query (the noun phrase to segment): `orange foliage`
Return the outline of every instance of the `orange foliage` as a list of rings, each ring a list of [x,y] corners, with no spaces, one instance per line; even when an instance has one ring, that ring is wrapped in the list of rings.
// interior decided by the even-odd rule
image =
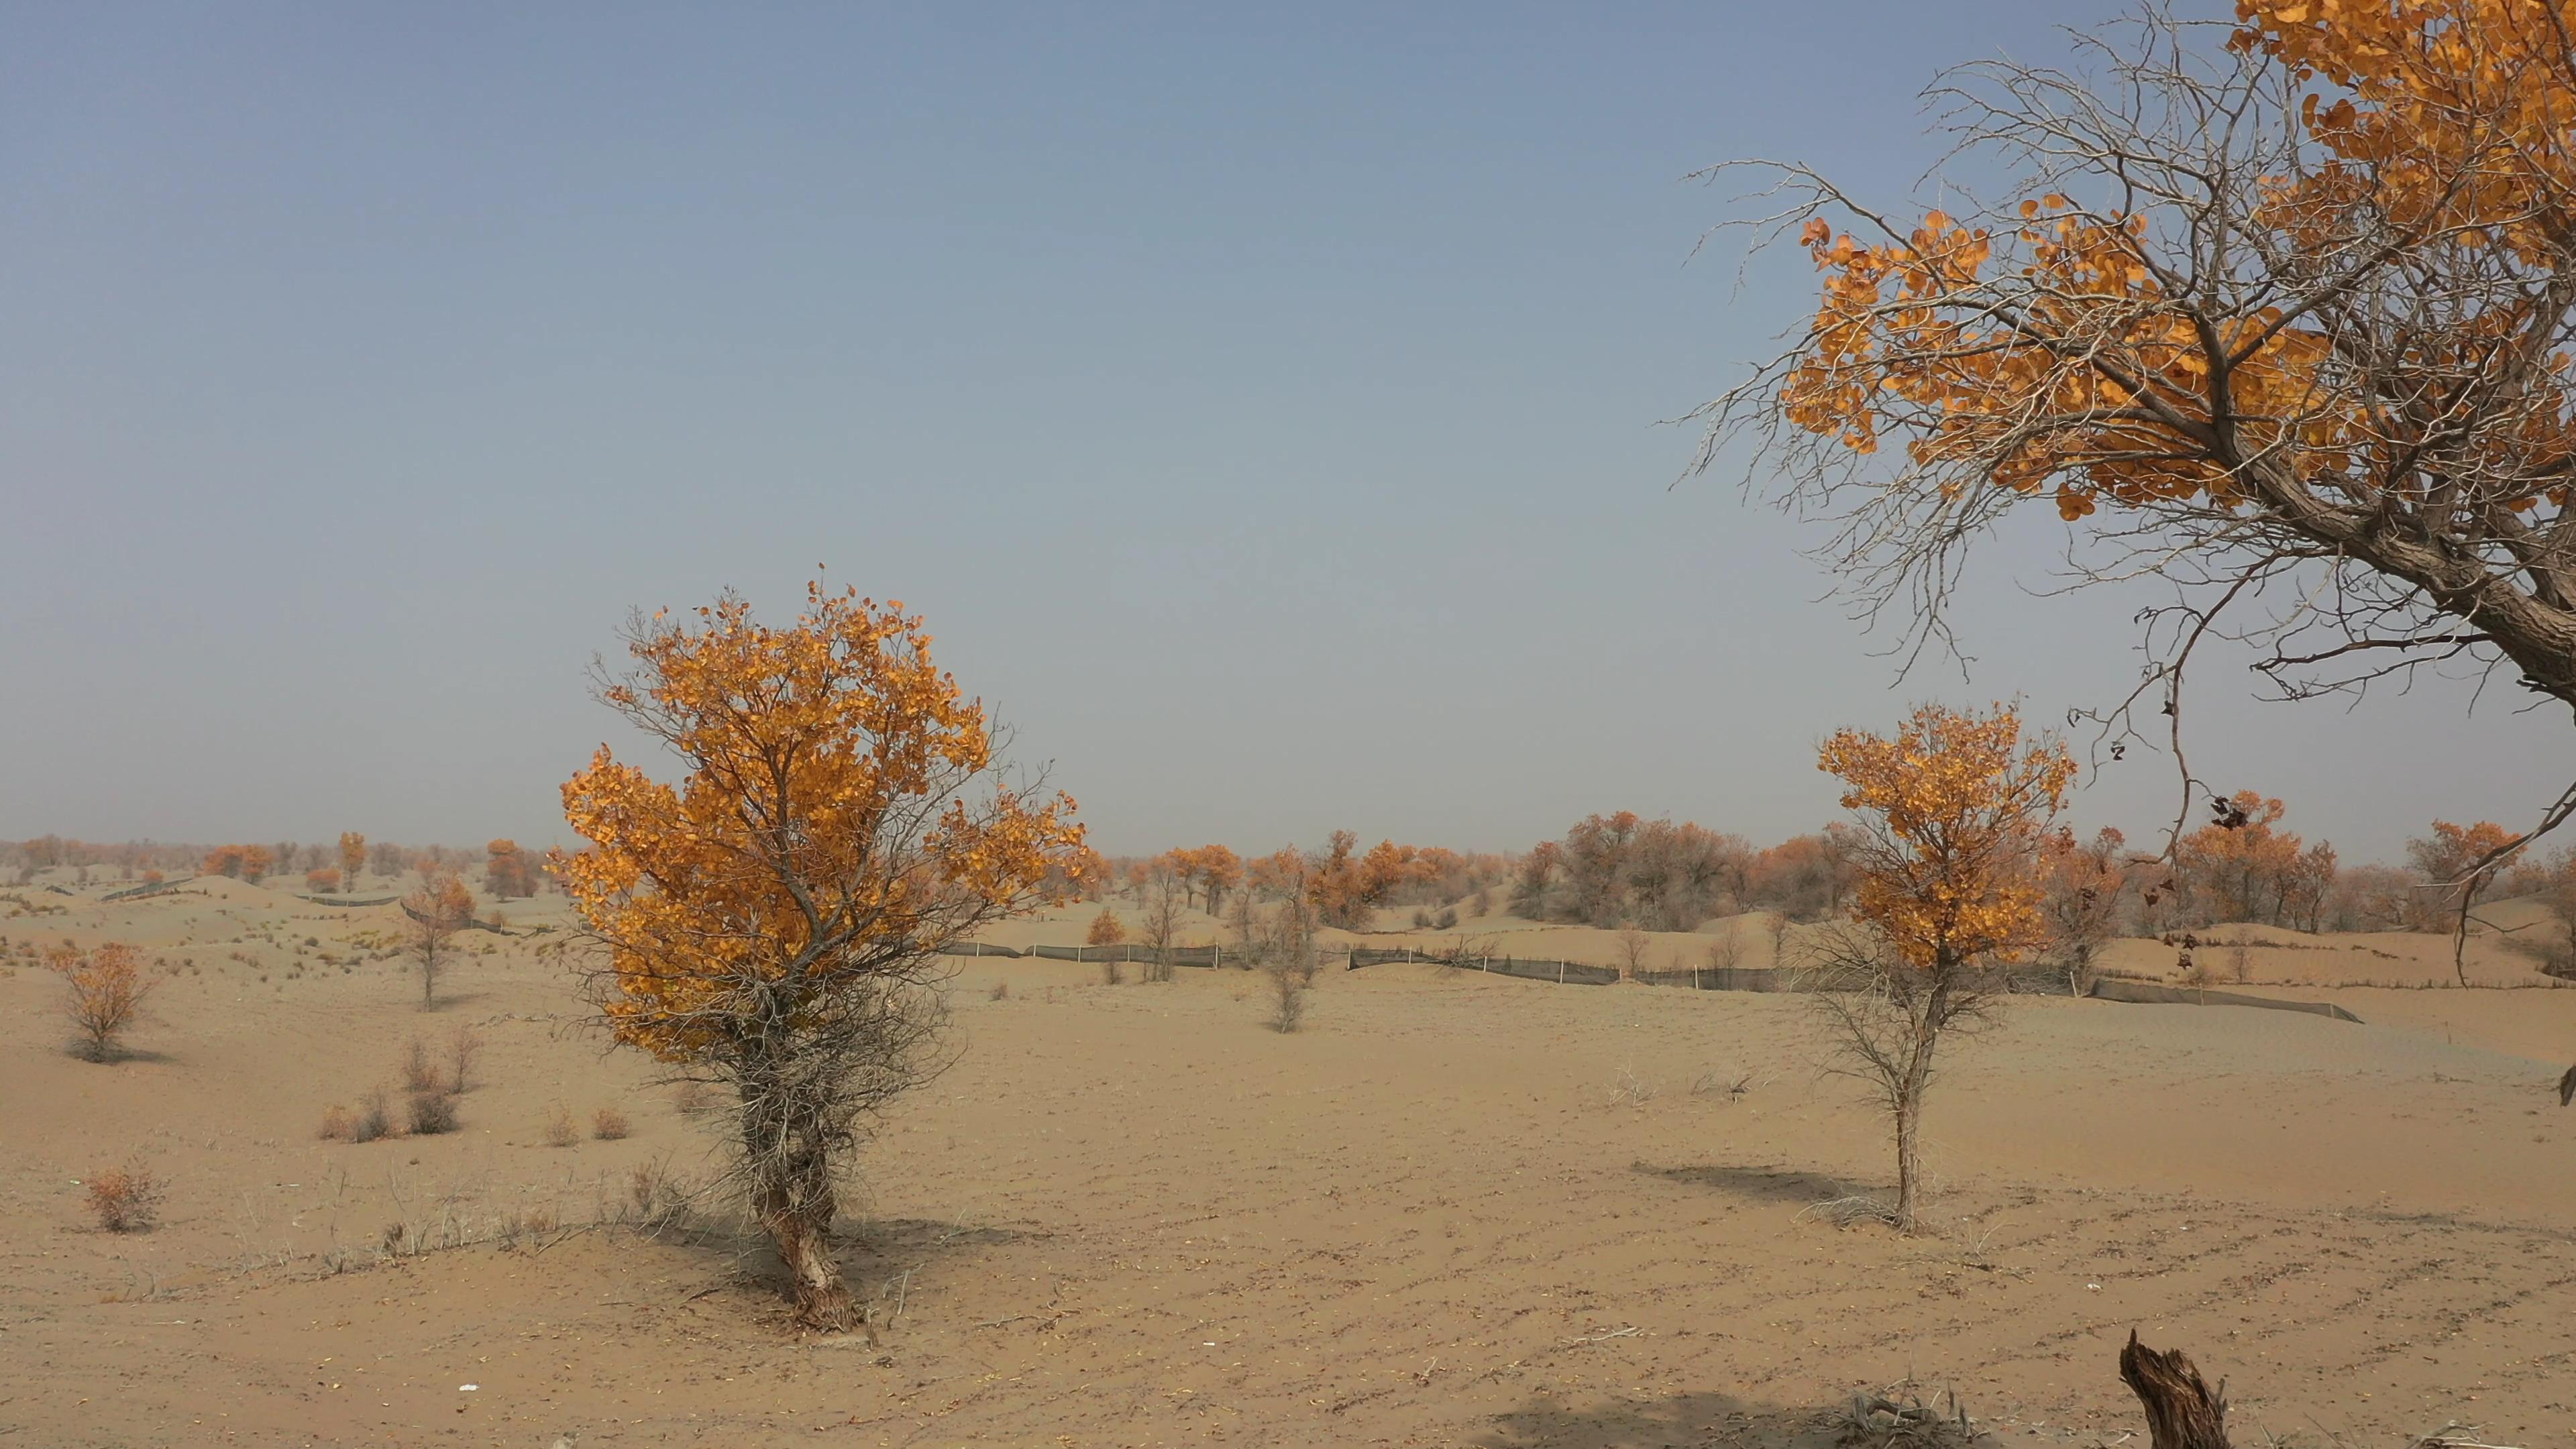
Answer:
[[[367,858],[367,844],[365,835],[352,831],[340,833],[337,844],[337,849],[342,877],[354,887],[363,871]]]
[[[85,952],[67,946],[55,949],[47,962],[63,979],[66,986],[65,1014],[81,1038],[82,1055],[94,1063],[108,1060],[118,1034],[135,1019],[152,986],[143,974],[141,953],[124,943],[107,942]]]
[[[487,892],[500,899],[527,897],[536,894],[536,863],[511,840],[504,838],[488,842],[485,878]]]
[[[2063,746],[2045,741],[2022,747],[2017,712],[2000,704],[1982,716],[1929,705],[1918,708],[1890,738],[1848,729],[1837,732],[1820,750],[1818,767],[1845,782],[1842,805],[1863,815],[1864,831],[1856,853],[1864,868],[1855,910],[1879,928],[1905,963],[1936,975],[1979,960],[2011,960],[2041,940],[2042,916],[2033,862],[2077,770]]]
[[[1092,945],[1109,945],[1122,943],[1126,938],[1126,932],[1122,923],[1111,910],[1105,907],[1091,920],[1085,942]]]
[[[2409,857],[2440,889],[2434,894],[2453,911],[2464,900],[2472,905],[2520,855],[2515,833],[2494,822],[2483,821],[2464,827],[2448,821],[2433,821],[2431,837],[2409,841]]]
[[[1383,840],[1363,856],[1353,857],[1356,838],[1350,831],[1335,831],[1321,861],[1312,866],[1306,887],[1308,899],[1325,925],[1364,931],[1371,925],[1375,908],[1397,887],[1421,873],[1418,849]]]
[[[317,893],[334,893],[340,890],[342,878],[339,870],[332,868],[318,868],[305,873],[305,883],[308,890]]]
[[[1980,463],[1991,485],[2029,496],[2050,488],[2061,516],[2080,519],[2104,502],[2141,508],[2191,498],[2229,506],[2245,499],[2248,482],[2225,457],[2281,452],[2303,480],[2366,469],[2374,477],[2404,472],[2420,438],[2390,433],[2392,420],[2366,396],[2318,385],[2336,347],[2324,321],[2261,306],[2199,326],[2164,290],[2171,263],[2141,213],[2095,211],[2054,192],[2019,202],[2020,228],[2004,236],[1931,210],[1904,241],[1871,245],[1811,218],[1801,238],[1824,277],[1812,338],[1780,395],[1792,423],[1866,454],[1899,429],[1917,466]],[[2330,255],[2365,214],[2387,224],[2401,247],[2491,252],[2537,269],[2554,266],[2576,229],[2576,91],[2562,0],[2238,1],[2237,47],[2344,93],[2306,96],[2295,123],[2327,158],[2307,175],[2269,185],[2259,215],[2287,247]],[[2564,473],[2576,434],[2544,388],[2503,427],[2468,438],[2465,446],[2514,454],[2497,472]],[[2501,306],[2456,326],[2480,346],[2520,345],[2521,309]],[[2022,274],[2010,307],[1994,306],[1993,281],[2007,267]],[[2513,505],[2525,513],[2569,500],[2563,483]],[[2477,473],[2476,459],[2445,458],[2444,472]],[[2219,397],[2230,442],[2214,450]],[[2391,398],[2428,390],[2392,377]],[[2452,358],[2414,357],[2430,376]]]
[[[216,848],[205,856],[200,868],[205,873],[238,878],[255,883],[263,879],[274,864],[273,852],[267,846],[257,845],[228,844]]]
[[[1245,864],[1233,851],[1223,845],[1211,844],[1192,849],[1175,850],[1162,857],[1184,883],[1186,890],[1199,899],[1207,912],[1214,914],[1221,909],[1223,894],[1244,882]]]
[[[615,989],[603,1006],[618,1039],[672,1062],[730,1050],[743,982],[767,982],[788,1010],[860,987],[890,959],[937,948],[964,901],[1007,910],[1035,903],[1042,880],[1083,844],[1070,799],[1031,800],[995,783],[980,804],[964,797],[967,782],[989,779],[996,762],[984,710],[934,665],[917,617],[815,584],[792,627],[761,626],[737,597],[697,611],[696,628],[659,624],[630,641],[640,679],[612,686],[602,697],[631,717],[649,720],[689,769],[677,788],[616,760],[606,745],[562,790],[568,822],[593,846],[557,864],[582,919],[608,944]]]
[[[2175,858],[2199,912],[2212,921],[2247,921],[2313,927],[2318,907],[2336,872],[2336,856],[2330,844],[2304,848],[2300,835],[2275,828],[2287,810],[2282,801],[2241,790],[2225,801],[2212,803],[2217,819],[2178,842]]]

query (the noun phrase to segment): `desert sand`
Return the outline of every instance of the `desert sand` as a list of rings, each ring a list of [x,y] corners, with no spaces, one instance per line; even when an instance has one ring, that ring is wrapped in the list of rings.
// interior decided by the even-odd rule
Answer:
[[[547,935],[475,936],[430,1012],[389,941],[392,908],[338,909],[218,878],[127,903],[23,887],[0,897],[8,943],[129,939],[169,964],[126,1061],[96,1066],[66,1054],[51,974],[13,955],[0,998],[0,1442],[29,1444],[960,1445],[1754,1445],[1831,1442],[1836,1405],[1899,1381],[1956,1396],[1998,1442],[2120,1444],[2143,1427],[2112,1362],[2131,1329],[2227,1378],[2238,1441],[2389,1446],[2456,1419],[2515,1446],[2576,1443],[2576,1247],[2568,1188],[2576,1125],[2549,1088],[2576,1050],[2576,999],[2482,937],[2471,979],[2530,989],[2451,990],[2448,942],[2427,936],[2300,937],[2245,928],[2253,991],[2340,1002],[2361,1024],[2287,1012],[2022,997],[1947,1060],[1927,1113],[1935,1229],[1913,1238],[1835,1222],[1819,1203],[1888,1182],[1886,1130],[1856,1083],[1823,1072],[1820,1034],[1795,996],[1542,984],[1411,964],[1324,973],[1301,1033],[1270,1031],[1255,977],[1190,969],[1169,985],[1104,985],[1097,967],[1014,959],[959,962],[956,1065],[887,1120],[842,1226],[875,1339],[791,1334],[764,1255],[713,1196],[692,1230],[651,1235],[616,1223],[639,1166],[703,1181],[711,1133],[639,1059],[577,1029],[578,1003]],[[484,1040],[455,1134],[351,1144],[316,1139],[321,1113],[394,1079],[405,1044],[463,1026]],[[133,1156],[170,1180],[159,1228],[111,1235],[87,1220],[80,1179]],[[1613,961],[1607,934],[1486,917],[1464,927],[1522,953]],[[578,1122],[620,1106],[632,1135],[550,1146],[545,1125],[559,1105]],[[1765,922],[1745,919],[1655,940],[1658,961],[1686,962],[1718,930],[1768,950]],[[1087,908],[1015,925],[996,942],[1077,941]],[[514,926],[565,925],[559,896],[508,905]],[[2156,976],[2173,952],[2125,941],[2110,964]]]

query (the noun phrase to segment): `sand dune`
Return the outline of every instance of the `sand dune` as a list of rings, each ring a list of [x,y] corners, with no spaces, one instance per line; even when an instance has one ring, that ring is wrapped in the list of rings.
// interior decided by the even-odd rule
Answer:
[[[879,1444],[1624,1445],[1816,1441],[1819,1412],[1855,1388],[1912,1376],[1957,1390],[2004,1438],[2108,1443],[2140,1426],[2110,1361],[2132,1325],[2228,1376],[2242,1443],[2263,1429],[2388,1444],[2457,1417],[2510,1444],[2556,1443],[2576,1377],[2576,1257],[2564,1197],[2576,1121],[2546,1090],[2576,1046],[2576,992],[2383,990],[2308,982],[2364,1019],[2030,998],[1952,1058],[1929,1111],[1936,1231],[1914,1239],[1829,1225],[1812,1205],[1888,1177],[1884,1132],[1850,1083],[1820,1074],[1813,1023],[1793,996],[1552,986],[1409,965],[1326,973],[1306,1033],[1268,1032],[1252,977],[1192,970],[1170,985],[1105,987],[1092,967],[1022,960],[960,963],[960,1065],[899,1110],[874,1148],[848,1261],[878,1308],[880,1342],[794,1340],[748,1240],[650,1241],[616,1229],[383,1259],[386,1229],[586,1221],[616,1204],[639,1163],[702,1171],[704,1137],[641,1063],[567,1030],[575,1003],[533,938],[488,941],[429,1014],[393,959],[331,966],[389,923],[226,881],[192,894],[7,920],[10,941],[121,934],[197,967],[167,978],[130,1061],[98,1068],[62,1054],[42,970],[0,974],[0,1096],[14,1105],[0,1150],[0,1426],[37,1445],[277,1443]],[[463,1024],[488,1042],[457,1135],[349,1145],[313,1139],[320,1110],[387,1079],[405,1041]],[[132,1151],[172,1179],[164,1226],[118,1237],[85,1225],[75,1179]],[[541,1127],[555,1106],[624,1105],[633,1136],[550,1147]],[[2257,960],[2377,962],[2398,945],[2369,938]],[[1603,935],[1495,919],[1492,936],[1578,944]],[[1011,930],[1062,941],[1087,910]]]

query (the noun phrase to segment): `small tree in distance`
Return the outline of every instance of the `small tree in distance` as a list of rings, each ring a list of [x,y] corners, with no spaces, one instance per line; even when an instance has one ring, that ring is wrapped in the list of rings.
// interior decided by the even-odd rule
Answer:
[[[1144,970],[1144,979],[1149,982],[1170,982],[1173,978],[1173,965],[1170,958],[1179,931],[1186,887],[1181,879],[1166,877],[1148,887],[1139,940],[1151,953]]]
[[[430,1010],[435,1003],[435,987],[451,937],[472,922],[472,896],[460,879],[452,875],[434,871],[424,877],[422,884],[404,897],[400,903],[409,923],[407,949],[419,972],[422,989],[421,1010]]]
[[[2012,959],[2044,938],[2036,860],[2077,768],[2063,747],[2049,739],[2022,746],[2018,714],[2001,704],[1981,716],[1929,705],[1918,708],[1890,738],[1846,728],[1820,750],[1819,767],[1844,781],[1841,803],[1861,817],[1853,855],[1863,871],[1855,911],[1869,933],[1834,932],[1826,945],[1817,1001],[1835,1028],[1846,1069],[1881,1092],[1894,1129],[1899,1177],[1893,1221],[1908,1233],[1918,1224],[1920,1116],[1942,1035],[1982,1005],[1974,983],[1977,967]]]
[[[684,623],[637,617],[625,632],[632,668],[601,683],[601,700],[676,756],[684,773],[668,784],[601,749],[562,789],[568,823],[593,845],[556,865],[600,953],[587,985],[607,1030],[694,1080],[726,1085],[736,1098],[732,1142],[752,1213],[778,1249],[798,1323],[833,1330],[862,1320],[833,1250],[838,1182],[871,1115],[944,1066],[944,950],[993,922],[1034,908],[1083,842],[1071,800],[1006,783],[985,711],[934,665],[917,617],[815,584],[792,626],[764,626],[731,594]]]
[[[65,981],[64,1015],[79,1035],[81,1057],[101,1064],[114,1057],[118,1035],[136,1018],[152,986],[143,973],[140,953],[124,943],[106,942],[86,952],[67,947],[57,949],[48,962]]]
[[[340,833],[337,843],[337,850],[341,875],[350,888],[355,889],[367,860],[367,838],[359,832],[349,831]]]
[[[2464,941],[2466,916],[2477,900],[2514,861],[2520,852],[2514,834],[2495,822],[2481,821],[2467,827],[2436,819],[2430,836],[2408,841],[2410,860],[2429,877],[2444,898],[2437,903],[2442,914],[2463,928],[2455,932],[2455,969],[2461,985],[2466,986]]]

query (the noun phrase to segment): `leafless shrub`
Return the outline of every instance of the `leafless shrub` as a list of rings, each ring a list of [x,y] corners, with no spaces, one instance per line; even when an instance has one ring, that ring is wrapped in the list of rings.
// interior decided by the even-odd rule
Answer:
[[[2226,954],[2230,977],[2235,983],[2246,984],[2252,982],[2249,947],[2242,939],[2228,942]]]
[[[321,1140],[344,1142],[355,1140],[356,1118],[345,1106],[334,1105],[326,1109],[317,1134]]]
[[[471,1084],[471,1069],[481,1050],[482,1039],[471,1026],[459,1024],[448,1038],[447,1062],[449,1073],[446,1089],[453,1094],[463,1094]]]
[[[165,1186],[156,1175],[136,1164],[93,1172],[83,1181],[89,1207],[101,1230],[116,1233],[147,1231],[155,1225]]]
[[[1899,959],[1877,933],[1853,924],[1823,931],[1806,943],[1811,1003],[1827,1028],[1832,1052],[1825,1069],[1868,1084],[1888,1110],[1896,1141],[1899,1180],[1894,1222],[1902,1229],[1912,1230],[1920,1181],[1920,1117],[1925,1094],[1934,1077],[1935,1053],[1944,1036],[1985,1022],[1987,1000],[1961,968],[1918,969]]]
[[[1010,988],[1008,980],[997,980],[989,990],[987,999],[996,1002],[1008,1000],[1010,996]]]
[[[674,1108],[684,1115],[693,1116],[714,1110],[719,1104],[719,1096],[707,1083],[696,1080],[685,1080],[679,1084],[674,1094]]]
[[[1632,926],[1620,930],[1615,939],[1623,979],[1634,980],[1645,970],[1652,938],[1643,931]]]
[[[1170,982],[1174,969],[1170,956],[1175,944],[1185,903],[1182,886],[1176,879],[1165,876],[1149,887],[1140,932],[1140,942],[1151,954],[1144,965],[1142,980],[1151,983]]]
[[[559,1101],[554,1104],[543,1128],[544,1137],[548,1145],[560,1148],[572,1147],[580,1138],[580,1134],[568,1107]]]
[[[412,1091],[408,1096],[408,1127],[413,1135],[441,1135],[456,1130],[458,1123],[455,1099],[441,1089]]]
[[[629,1135],[629,1123],[624,1114],[613,1106],[603,1106],[595,1110],[592,1121],[592,1136],[598,1140],[620,1140]]]
[[[416,1036],[409,1043],[401,1068],[401,1078],[404,1090],[414,1094],[433,1092],[443,1085],[426,1043]]]
[[[1641,1107],[1658,1095],[1655,1086],[1638,1075],[1632,1064],[1623,1064],[1608,1094],[1606,1105],[1613,1107]]]
[[[389,1095],[383,1088],[376,1088],[363,1099],[347,1140],[356,1143],[365,1143],[393,1135],[396,1127],[390,1104]]]
[[[1271,1026],[1282,1034],[1295,1033],[1302,1025],[1307,996],[1317,970],[1313,914],[1301,891],[1276,905],[1258,947],[1259,966],[1271,988]]]

